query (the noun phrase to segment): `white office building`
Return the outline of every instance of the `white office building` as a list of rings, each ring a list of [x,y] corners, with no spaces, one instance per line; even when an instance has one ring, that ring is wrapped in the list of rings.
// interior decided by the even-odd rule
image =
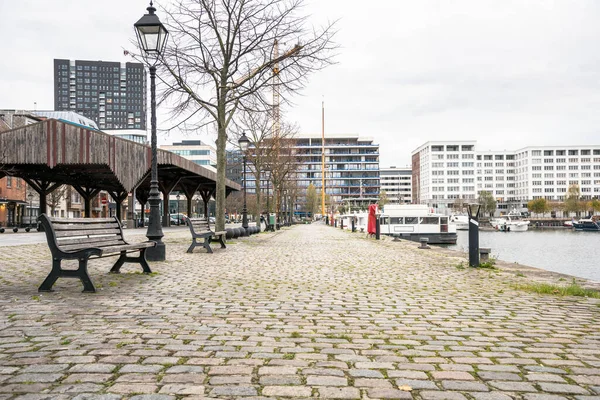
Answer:
[[[412,196],[413,204],[426,204],[440,211],[450,207],[456,200],[472,201],[477,197],[476,182],[475,149],[476,141],[439,141],[425,143],[412,152]]]
[[[170,145],[161,145],[160,148],[164,150],[172,152],[195,163],[216,171],[215,167],[217,163],[216,149],[212,146],[205,143],[199,140],[182,140],[181,142]]]
[[[412,201],[412,170],[410,166],[402,167],[392,166],[388,168],[380,168],[380,191],[385,191],[387,198],[390,203],[403,204],[410,204]]]
[[[413,182],[413,202],[417,204],[426,204],[440,211],[449,208],[458,198],[467,202],[475,200],[481,191],[488,191],[496,198],[499,210],[513,209],[524,210],[528,201],[539,198],[544,198],[550,201],[563,201],[571,185],[579,186],[582,200],[600,197],[600,145],[566,146],[531,146],[512,151],[477,151],[475,141],[443,141],[439,142],[427,142],[412,152]]]

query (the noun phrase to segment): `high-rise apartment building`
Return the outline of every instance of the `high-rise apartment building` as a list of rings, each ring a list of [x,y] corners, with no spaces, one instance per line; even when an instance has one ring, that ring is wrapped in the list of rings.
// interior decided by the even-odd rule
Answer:
[[[412,201],[412,171],[411,167],[398,167],[392,166],[388,168],[380,168],[380,190],[381,192],[385,191],[387,198],[390,203],[405,204],[410,204]]]
[[[325,191],[328,196],[328,204],[339,206],[346,204],[365,204],[379,199],[380,182],[379,173],[379,145],[374,143],[372,138],[366,138],[360,137],[356,134],[326,135],[324,148],[325,156]],[[322,135],[296,135],[291,142],[291,152],[297,160],[297,170],[287,178],[296,182],[298,188],[297,211],[301,210],[305,201],[306,190],[311,183],[320,195],[322,186]],[[248,180],[247,185],[249,194],[255,192],[255,179],[252,173],[246,172],[245,176]],[[270,172],[265,172],[261,181],[262,192],[266,190]],[[253,168],[250,161],[247,168]]]
[[[379,145],[374,143],[372,138],[361,137],[357,134],[326,135],[324,144],[325,158],[325,191],[330,197],[330,202],[336,204],[369,202],[378,200],[380,188],[379,169]],[[306,188],[312,183],[320,193],[321,189],[322,159],[322,135],[299,135],[294,138],[296,142],[295,149],[299,162],[297,177],[298,184],[302,188]]]
[[[54,59],[54,107],[56,111],[73,111],[93,120],[97,123],[100,130],[112,130],[129,129],[146,130],[146,76],[143,64],[139,63],[126,63],[112,62]]]
[[[475,200],[481,191],[490,192],[497,201],[499,209],[524,209],[530,200],[541,198],[551,201],[563,201],[570,187],[575,185],[579,188],[582,200],[600,197],[600,145],[532,146],[510,151],[477,151],[475,141],[457,142],[427,142],[412,152],[413,171],[413,202],[417,204],[427,204],[438,209],[448,208],[458,199],[467,202]]]

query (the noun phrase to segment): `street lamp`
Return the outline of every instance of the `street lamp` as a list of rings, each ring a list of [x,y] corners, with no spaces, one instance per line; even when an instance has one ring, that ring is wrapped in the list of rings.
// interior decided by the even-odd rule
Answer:
[[[181,197],[179,193],[176,195],[177,205],[177,225],[180,226],[180,210],[179,205],[180,197]]]
[[[29,201],[29,225],[27,229],[26,227],[26,231],[29,232],[31,229],[32,211],[32,205],[33,193],[30,192],[27,197],[28,197]]]
[[[160,194],[158,186],[157,153],[156,110],[156,64],[160,55],[164,48],[168,35],[168,31],[155,14],[156,10],[151,1],[146,13],[134,25],[139,46],[145,54],[146,61],[150,64],[149,68],[151,85],[151,150],[152,154],[151,165],[151,180],[149,196],[150,211],[148,228],[146,236],[150,240],[156,242],[156,247],[146,249],[146,257],[148,261],[164,261],[166,258],[166,246],[161,240],[164,235],[162,229],[160,214]]]
[[[248,220],[247,215],[246,192],[246,151],[250,143],[250,141],[244,132],[238,141],[238,143],[243,155],[243,169],[242,173],[243,181],[243,199],[242,222],[242,228],[244,228],[246,237],[248,234]]]
[[[284,226],[288,226],[287,222],[288,216],[288,193],[287,189],[284,189],[283,192],[283,196],[284,216]]]

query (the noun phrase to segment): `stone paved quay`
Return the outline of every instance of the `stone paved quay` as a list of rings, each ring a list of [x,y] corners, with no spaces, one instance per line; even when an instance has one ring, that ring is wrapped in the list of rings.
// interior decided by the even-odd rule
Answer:
[[[318,224],[297,226],[233,241],[225,251],[186,253],[190,233],[184,229],[168,232],[168,262],[151,264],[155,274],[141,275],[138,267],[127,263],[120,275],[107,274],[114,258],[90,261],[90,273],[99,293],[85,295],[78,280],[59,279],[53,293],[38,294],[37,288],[50,269],[50,254],[45,243],[0,248],[0,399],[126,399],[277,398],[475,400],[517,399],[540,400],[600,398],[600,300],[539,295],[512,290],[512,283],[530,279],[509,269],[488,270],[464,268],[465,255],[446,251],[417,249],[418,243],[387,240],[378,241]],[[132,233],[140,239],[141,230]]]

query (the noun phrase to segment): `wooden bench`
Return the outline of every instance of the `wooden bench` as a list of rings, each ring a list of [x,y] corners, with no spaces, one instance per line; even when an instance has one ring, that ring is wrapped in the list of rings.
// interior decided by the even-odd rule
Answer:
[[[213,228],[211,228],[209,220],[202,218],[188,218],[188,224],[192,237],[192,243],[186,253],[192,253],[194,248],[200,244],[196,239],[204,239],[203,247],[206,248],[208,253],[213,253],[209,243],[213,240],[217,240],[221,244],[221,248],[226,248],[225,241],[226,231],[221,231],[215,232]]]
[[[79,278],[84,286],[83,292],[96,292],[95,288],[87,272],[87,264],[90,257],[98,258],[121,255],[111,269],[110,273],[119,273],[122,266],[125,262],[136,262],[141,264],[144,273],[152,273],[145,257],[145,252],[147,248],[153,247],[157,244],[153,241],[130,244],[124,240],[122,228],[117,218],[55,218],[42,214],[39,219],[44,228],[47,240],[52,256],[52,270],[39,288],[39,292],[51,292],[53,284],[61,277],[72,278]],[[79,260],[79,267],[75,270],[61,269],[61,260],[75,260]],[[139,256],[133,257],[126,255],[132,252],[139,252]]]

